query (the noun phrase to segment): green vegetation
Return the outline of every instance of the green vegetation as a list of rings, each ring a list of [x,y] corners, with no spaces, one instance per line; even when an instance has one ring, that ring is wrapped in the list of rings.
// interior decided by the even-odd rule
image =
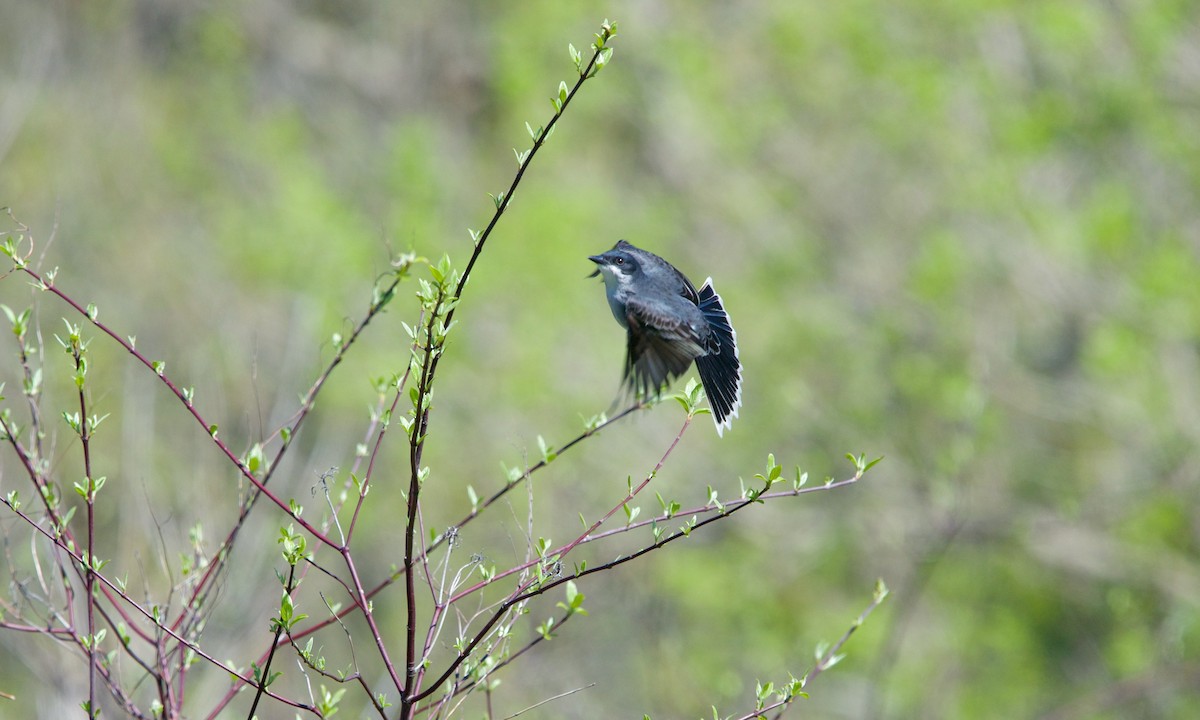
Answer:
[[[554,460],[455,540],[458,563],[479,552],[472,581],[520,563],[544,536],[560,548],[651,472],[679,431],[683,414],[673,401],[630,415],[564,454],[586,419],[610,409],[624,347],[586,258],[622,237],[666,257],[696,280],[713,275],[738,330],[747,387],[741,416],[720,441],[705,418],[689,428],[650,488],[610,522],[644,522],[677,501],[683,509],[736,500],[773,452],[789,489],[798,463],[816,485],[853,475],[845,451],[887,458],[855,485],[754,506],[663,551],[536,597],[512,629],[521,642],[553,634],[497,679],[495,718],[575,690],[520,717],[629,717],[739,717],[813,667],[813,646],[836,641],[868,604],[880,576],[892,592],[789,716],[882,718],[1191,718],[1200,694],[1200,140],[1198,122],[1200,22],[1193,3],[905,2],[622,3],[597,9],[537,0],[507,4],[9,3],[0,30],[0,205],[13,209],[2,230],[36,241],[30,263],[82,306],[80,315],[13,272],[0,281],[0,301],[45,349],[43,378],[23,376],[19,332],[0,345],[1,407],[29,427],[24,391],[38,385],[46,417],[45,455],[76,530],[94,527],[100,562],[139,600],[187,585],[206,566],[251,487],[188,414],[184,397],[246,466],[265,469],[304,393],[332,359],[407,251],[465,270],[474,230],[483,231],[531,136],[556,111],[545,98],[573,75],[567,42],[583,50],[604,14],[621,23],[616,58],[578,97],[527,175],[472,274],[444,349],[424,457],[422,537],[435,536],[538,460]],[[390,379],[408,367],[419,284],[406,279],[334,373],[271,482],[316,525],[356,487],[348,473],[373,445],[366,408],[392,402]],[[266,501],[245,523],[238,559],[212,597],[200,644],[248,674],[275,632],[329,617],[316,592],[345,603],[344,591],[301,561],[314,539]],[[5,717],[78,716],[89,678],[78,652],[36,635],[0,630],[0,710]],[[370,485],[395,508],[363,518],[356,562],[379,573],[402,563],[411,458],[402,432],[406,393]],[[33,558],[49,569],[53,558],[9,509],[0,508],[4,576],[0,623],[38,607]],[[359,616],[319,637],[331,668],[374,657],[371,631]],[[314,701],[356,718],[369,706],[357,687],[313,680]],[[103,322],[178,385],[178,398],[85,320],[91,302]],[[16,455],[4,446],[0,495],[42,509]],[[406,620],[400,591],[379,600],[380,634],[401,651]],[[584,555],[592,565],[655,541],[650,524]],[[188,689],[189,701],[221,697],[230,681],[211,672]],[[294,649],[266,675],[303,688]],[[113,631],[82,639],[106,653],[121,641]],[[291,717],[291,709],[263,700],[259,717]],[[93,471],[83,477],[85,439],[95,431]],[[389,687],[381,670],[365,680],[376,691]],[[419,262],[412,276],[440,282]],[[81,413],[76,382],[91,393]],[[245,716],[253,691],[233,703]]]

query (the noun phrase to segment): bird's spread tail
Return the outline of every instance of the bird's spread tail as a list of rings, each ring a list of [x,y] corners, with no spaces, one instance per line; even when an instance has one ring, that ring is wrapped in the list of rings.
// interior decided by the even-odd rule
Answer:
[[[709,400],[719,435],[731,425],[733,418],[737,417],[742,400],[741,395],[742,378],[735,331],[720,297],[715,291],[710,277],[698,291],[699,307],[718,341],[718,347],[708,354],[696,358],[697,369]]]

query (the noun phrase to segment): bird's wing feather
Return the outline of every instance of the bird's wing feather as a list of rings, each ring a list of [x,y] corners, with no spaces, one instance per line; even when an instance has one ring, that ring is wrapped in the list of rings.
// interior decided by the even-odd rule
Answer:
[[[628,343],[625,373],[625,380],[635,395],[649,396],[657,393],[668,380],[685,372],[696,357],[704,352],[695,330],[686,322],[675,316],[669,315],[634,298],[630,298],[626,304],[626,316],[628,323]]]
[[[680,295],[686,299],[694,305],[699,305],[700,299],[698,291],[688,278],[672,266],[671,269],[681,282],[682,286],[680,290]]]
[[[697,368],[709,399],[719,435],[730,426],[742,403],[742,371],[737,344],[737,336],[722,300],[713,287],[710,277],[699,290],[699,307],[711,332],[706,345],[706,354],[696,359]]]

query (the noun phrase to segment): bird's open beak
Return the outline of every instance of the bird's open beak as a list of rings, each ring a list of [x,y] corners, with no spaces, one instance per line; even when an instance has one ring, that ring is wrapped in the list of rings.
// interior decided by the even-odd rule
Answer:
[[[605,262],[602,256],[597,255],[595,256],[589,256],[588,259],[595,263],[599,266],[605,264]],[[587,276],[589,278],[599,276],[601,271],[598,267],[595,271]]]

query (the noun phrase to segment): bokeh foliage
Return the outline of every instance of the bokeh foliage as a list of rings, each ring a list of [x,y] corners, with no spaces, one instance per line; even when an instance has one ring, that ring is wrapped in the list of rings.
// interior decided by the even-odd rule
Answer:
[[[1189,717],[1200,696],[1200,132],[1200,7],[1187,1],[783,2],[454,3],[0,2],[0,27],[0,201],[34,229],[60,281],[197,385],[197,403],[248,445],[282,421],[395,249],[465,259],[470,238],[514,168],[511,151],[547,113],[546,95],[570,72],[566,43],[584,44],[603,15],[621,22],[618,56],[552,138],[472,280],[446,357],[429,465],[447,469],[433,489],[448,504],[534,454],[539,433],[556,442],[613,399],[623,347],[585,258],[623,237],[669,258],[697,281],[712,274],[738,328],[748,387],[742,416],[723,440],[697,426],[661,477],[662,494],[702,503],[706,484],[732,494],[769,451],[820,476],[846,474],[845,451],[887,456],[864,485],[779,505],[586,589],[592,613],[506,678],[512,711],[592,681],[596,687],[540,709],[544,717],[695,716],[744,706],[756,680],[804,669],[817,639],[832,640],[861,607],[878,575],[895,593],[801,708],[830,717]],[[97,348],[93,374],[104,379],[120,451],[105,459],[129,494],[104,528],[110,543],[154,566],[158,543],[148,507],[169,538],[222,516],[211,487],[232,483],[173,405],[111,348]],[[544,535],[571,533],[579,506],[651,467],[677,427],[677,408],[668,404],[596,439],[534,490]],[[372,395],[368,381],[405,364],[398,305],[322,401],[288,482],[306,498],[321,468],[349,465]],[[76,704],[78,687],[49,644],[0,634],[0,684],[28,714]],[[229,596],[211,643],[266,642],[267,600]],[[521,542],[501,526],[466,543],[503,555]],[[30,291],[10,276],[0,287],[0,302],[24,308]],[[387,563],[389,528],[379,527],[379,562]],[[264,548],[276,533],[270,521],[259,526]],[[60,310],[48,304],[38,310],[49,326]],[[63,439],[61,463],[79,451]]]

